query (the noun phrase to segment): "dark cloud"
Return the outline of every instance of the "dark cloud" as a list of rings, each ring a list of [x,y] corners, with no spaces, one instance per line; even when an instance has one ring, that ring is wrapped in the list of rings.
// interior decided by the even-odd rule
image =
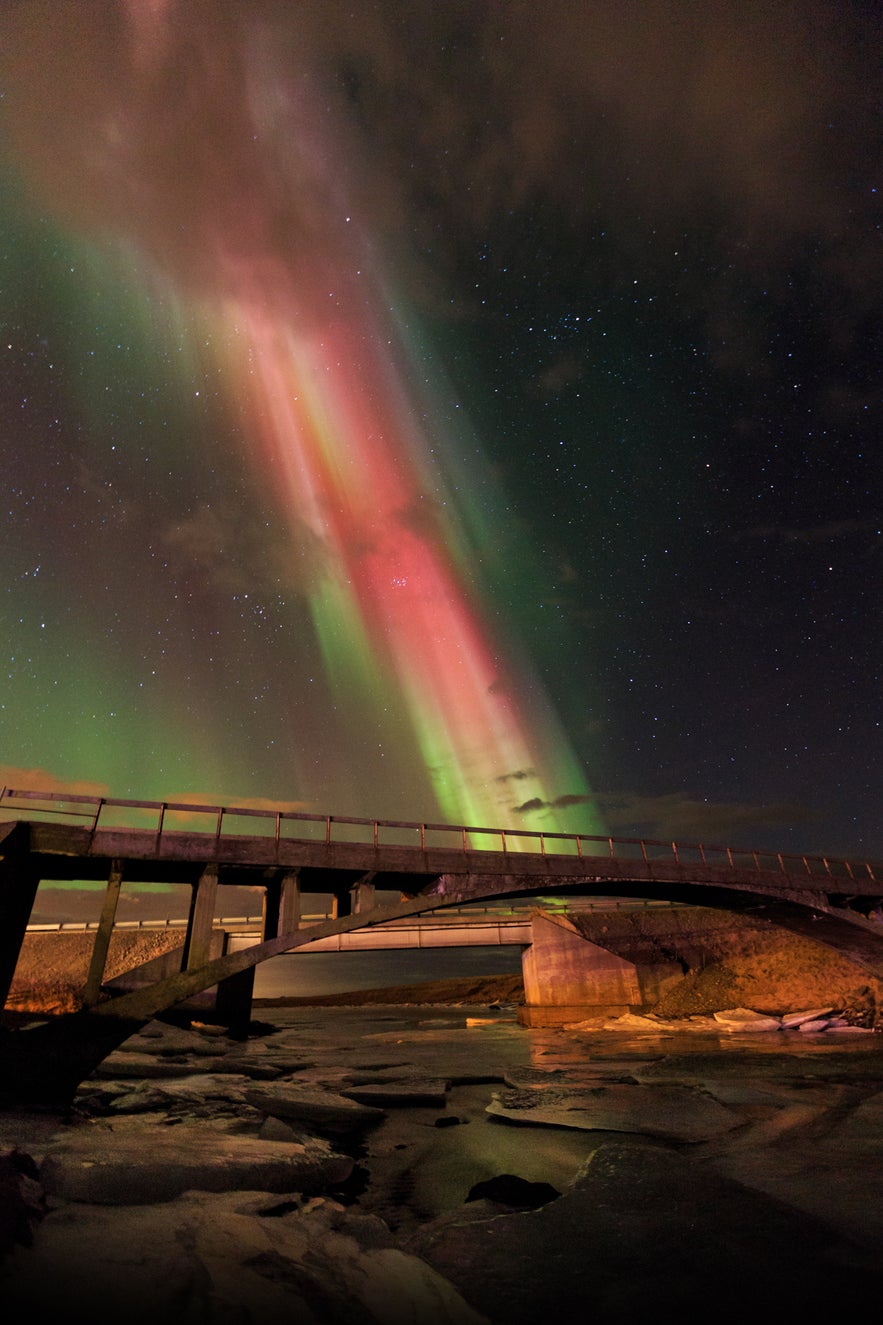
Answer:
[[[845,292],[837,323],[846,339],[853,304],[872,309],[879,268],[869,166],[878,167],[877,54],[883,23],[873,10],[832,0],[746,0],[736,8],[727,0],[686,7],[678,0],[653,0],[627,7],[613,0],[389,5],[354,7],[337,0],[289,4],[189,0],[150,7],[96,0],[88,6],[63,0],[36,0],[9,6],[1,26],[10,138],[33,180],[76,218],[127,233],[136,217],[141,243],[192,281],[205,271],[216,283],[219,265],[253,266],[256,284],[294,289],[327,280],[320,254],[341,238],[347,216],[395,244],[400,272],[410,249],[415,290],[434,298],[437,279],[458,274],[465,243],[511,244],[522,208],[574,234],[602,222],[625,254],[652,236],[674,264],[678,234],[702,218],[728,241],[728,260],[719,282],[737,292],[744,272],[793,259],[795,246],[809,244],[828,280]],[[556,261],[532,231],[535,264]],[[693,295],[708,295],[706,272]]]
[[[743,838],[746,830],[789,827],[794,824],[808,822],[818,817],[810,810],[796,803],[757,804],[730,802],[715,802],[674,793],[652,796],[626,793],[620,796],[598,796],[598,807],[613,835],[637,835],[659,839],[674,839],[726,843],[738,835]]]
[[[549,801],[534,798],[516,807],[515,813],[522,814],[547,808],[553,809],[593,802],[612,836],[669,841],[673,840],[725,844],[745,835],[745,830],[783,828],[817,819],[818,815],[797,803],[760,804],[713,802],[676,793],[653,795],[626,793],[615,795],[599,793],[593,797],[566,794]]]
[[[535,797],[513,808],[516,814],[525,814],[539,809],[550,808],[564,808],[579,805],[597,805],[597,797],[585,794],[565,794],[548,801]]]

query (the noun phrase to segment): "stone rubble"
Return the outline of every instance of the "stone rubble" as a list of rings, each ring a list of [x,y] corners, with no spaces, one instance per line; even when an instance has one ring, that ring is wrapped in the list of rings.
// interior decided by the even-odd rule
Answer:
[[[628,1013],[612,1018],[600,1017],[564,1024],[563,1029],[570,1031],[587,1031],[606,1030],[615,1031],[676,1032],[689,1031],[704,1032],[723,1029],[733,1033],[756,1033],[793,1030],[816,1033],[832,1031],[874,1035],[873,1029],[852,1024],[829,1008],[821,1008],[775,1016],[740,1007],[675,1019],[666,1019],[651,1013],[645,1015]]]

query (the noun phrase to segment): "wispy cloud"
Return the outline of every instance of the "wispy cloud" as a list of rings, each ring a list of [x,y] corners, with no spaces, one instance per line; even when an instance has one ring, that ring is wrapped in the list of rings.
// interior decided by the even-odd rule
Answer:
[[[0,784],[3,788],[24,791],[37,791],[55,794],[82,795],[98,798],[109,794],[107,784],[83,779],[64,779],[39,767],[26,768],[12,765],[0,765]]]

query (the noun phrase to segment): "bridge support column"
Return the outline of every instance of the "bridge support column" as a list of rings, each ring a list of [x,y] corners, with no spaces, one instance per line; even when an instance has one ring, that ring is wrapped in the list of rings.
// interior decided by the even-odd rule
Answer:
[[[529,1026],[552,1026],[599,1017],[611,1017],[651,1007],[658,1001],[665,989],[683,979],[682,969],[678,963],[662,962],[652,965],[623,958],[585,938],[566,917],[537,915],[531,921],[531,944],[523,952],[522,965],[526,1003],[519,1011],[519,1022]]]
[[[299,870],[293,870],[285,875],[281,880],[277,879],[267,885],[264,896],[262,923],[262,935],[265,940],[284,934],[296,932],[300,928],[301,914],[301,895],[299,879]]]
[[[92,1007],[98,1002],[122,883],[122,866],[119,860],[114,859],[105,893],[99,925],[92,951],[89,970],[84,990],[83,1001],[85,1007]]]
[[[11,826],[0,843],[0,1007],[5,1006],[15,972],[40,880],[39,874],[30,862],[30,830],[27,824],[19,823]]]
[[[233,1036],[246,1036],[251,1021],[255,971],[253,966],[219,981],[217,988],[214,1019],[222,1025],[226,1025]],[[223,955],[228,955],[228,947],[229,935],[225,933]]]
[[[376,904],[375,899],[376,889],[373,882],[374,874],[373,871],[350,888],[351,903],[350,908],[350,914],[357,914],[372,909]]]
[[[193,888],[182,962],[182,970],[191,970],[206,964],[213,954],[211,948],[218,880],[218,865],[208,865]]]
[[[193,890],[185,947],[182,962],[182,971],[194,970],[221,956],[227,955],[228,935],[214,926],[218,880],[218,866],[213,864],[206,867]],[[217,985],[211,1015],[212,1020],[226,1025],[237,1034],[246,1032],[251,1018],[254,977],[254,968],[250,968],[220,980]]]
[[[279,932],[283,934],[296,932],[300,928],[302,908],[301,903],[300,870],[294,870],[287,874],[282,881],[279,921]]]

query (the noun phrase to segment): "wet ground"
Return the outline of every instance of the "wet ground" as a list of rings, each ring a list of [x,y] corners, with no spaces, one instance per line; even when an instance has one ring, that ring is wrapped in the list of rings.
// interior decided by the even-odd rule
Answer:
[[[162,1319],[172,1264],[201,1320],[335,1322],[491,1322],[495,1325],[689,1319],[701,1311],[719,1324],[767,1311],[826,1321],[879,1296],[883,1266],[883,1038],[849,1031],[733,1033],[528,1030],[518,1025],[514,1007],[260,1008],[264,1032],[239,1043],[205,1030],[179,1032],[154,1024],[112,1056],[81,1091],[81,1121],[58,1126],[50,1119],[0,1118],[0,1147],[26,1150],[49,1182],[48,1209],[29,1252],[16,1254],[12,1287],[27,1306],[43,1284],[80,1284],[86,1256],[95,1277],[81,1317],[89,1320],[104,1287],[100,1255],[119,1237],[114,1270],[126,1305],[126,1282],[145,1282],[158,1301],[129,1319]],[[352,1160],[350,1175],[305,1201],[281,1200],[255,1157],[286,1156],[311,1133]],[[208,1134],[229,1159],[227,1191],[194,1152]],[[181,1180],[154,1205],[158,1173],[168,1185],[171,1173]],[[397,1279],[376,1287],[394,1252]],[[317,1099],[340,1110],[335,1121],[316,1112]],[[322,1276],[340,1288],[336,1299],[316,1287]],[[272,1224],[274,1249],[253,1252]],[[362,1108],[363,1122],[346,1121],[347,1110]]]
[[[883,1037],[876,1034],[740,1034],[579,1032],[520,1028],[513,1010],[451,1009],[344,1009],[274,1009],[272,1021],[318,1069],[347,1075],[362,1067],[376,1076],[411,1070],[451,1081],[444,1110],[395,1109],[386,1132],[372,1134],[367,1162],[373,1179],[362,1203],[388,1206],[386,1191],[395,1189],[400,1197],[386,1213],[402,1227],[457,1207],[475,1183],[502,1171],[560,1186],[571,1180],[601,1134],[648,1135],[646,1112],[637,1107],[650,1090],[681,1089],[700,1101],[734,1111],[733,1129],[682,1134],[658,1120],[648,1134],[691,1160],[698,1170],[712,1169],[830,1223],[833,1228],[866,1244],[883,1258]],[[537,1105],[501,1120],[486,1113],[492,1100],[515,1088],[575,1093],[608,1091],[618,1083],[643,1088],[616,1118],[598,1118],[598,1127],[572,1131],[565,1112],[547,1125],[532,1125]],[[669,1096],[672,1123],[683,1117],[686,1097]],[[470,1131],[450,1123],[451,1118],[468,1119]],[[436,1126],[443,1112],[448,1125]]]

